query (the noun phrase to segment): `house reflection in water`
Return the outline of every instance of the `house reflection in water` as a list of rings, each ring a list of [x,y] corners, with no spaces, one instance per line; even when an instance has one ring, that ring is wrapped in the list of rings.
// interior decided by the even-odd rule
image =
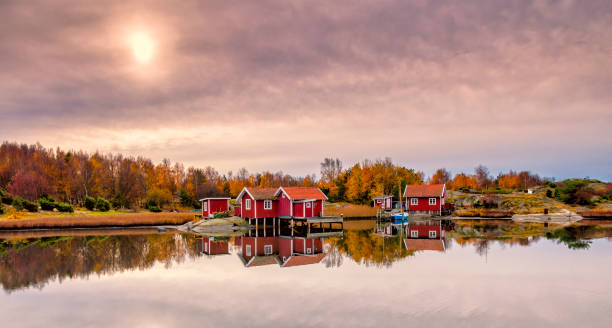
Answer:
[[[217,255],[225,255],[229,254],[229,243],[227,239],[228,238],[224,238],[204,236],[202,238],[202,253],[206,255],[212,256]]]
[[[237,237],[235,242],[240,245],[238,256],[246,267],[252,267],[270,265],[278,265],[281,267],[291,267],[319,263],[325,258],[324,247],[324,237],[335,236],[342,236],[342,231],[334,231],[322,233],[313,233],[301,232],[297,229],[293,229],[292,233],[277,232],[275,228],[270,230],[252,230],[245,236]]]
[[[452,224],[446,222],[441,220],[428,220],[422,221],[410,222],[406,224],[378,224],[374,229],[374,234],[383,237],[401,237],[403,240],[403,245],[406,250],[413,251],[437,251],[444,252],[447,247],[446,232],[452,230]]]
[[[447,243],[446,238],[446,232],[451,229],[451,225],[443,225],[441,220],[431,220],[427,221],[422,221],[411,223],[406,226],[406,237],[404,240],[404,245],[406,250],[415,251],[434,251],[445,252]]]

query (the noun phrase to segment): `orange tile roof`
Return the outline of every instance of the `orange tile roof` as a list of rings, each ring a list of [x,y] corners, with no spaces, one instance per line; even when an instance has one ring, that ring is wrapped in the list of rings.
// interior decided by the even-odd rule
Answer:
[[[271,187],[273,188],[247,188],[248,192],[253,196],[255,200],[275,199],[275,193],[278,189],[279,188],[275,188]]]
[[[293,255],[281,266],[286,267],[298,266],[302,265],[315,264],[321,262],[322,260],[325,256],[325,254],[321,253],[313,256],[303,255]]]
[[[418,251],[423,251],[428,250],[444,252],[445,250],[444,244],[442,240],[436,239],[404,239],[404,243],[407,250]]]
[[[307,199],[326,200],[327,198],[323,192],[319,188],[313,187],[282,187],[285,192],[287,193],[290,198],[294,200]]]
[[[432,185],[407,185],[404,191],[404,197],[441,197],[445,189],[445,184],[434,184]]]

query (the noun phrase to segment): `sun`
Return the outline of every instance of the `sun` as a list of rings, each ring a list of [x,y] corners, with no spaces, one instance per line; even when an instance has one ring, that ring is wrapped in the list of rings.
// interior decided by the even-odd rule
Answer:
[[[136,32],[131,35],[129,42],[132,52],[134,58],[138,63],[145,64],[151,61],[154,55],[155,51],[155,42],[147,33],[143,32]]]

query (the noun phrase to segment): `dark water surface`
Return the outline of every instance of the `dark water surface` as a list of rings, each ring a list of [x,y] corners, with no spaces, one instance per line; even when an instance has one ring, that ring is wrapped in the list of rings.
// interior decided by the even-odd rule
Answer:
[[[567,227],[497,222],[469,222],[453,225],[428,222],[412,225],[408,230],[365,222],[348,222],[340,236],[325,237],[302,235],[292,238],[278,237],[276,231],[257,232],[243,237],[209,237],[192,234],[170,233],[157,234],[151,231],[121,231],[64,233],[42,237],[33,234],[5,235],[0,240],[0,313],[2,327],[210,327],[214,326],[251,327],[321,326],[342,327],[400,326],[467,327],[612,327],[612,223],[599,221]],[[427,235],[410,238],[411,230],[423,230]]]

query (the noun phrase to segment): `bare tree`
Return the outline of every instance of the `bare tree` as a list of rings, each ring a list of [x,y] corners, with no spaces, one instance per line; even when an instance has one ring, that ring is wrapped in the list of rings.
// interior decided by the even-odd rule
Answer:
[[[488,168],[482,165],[478,165],[475,169],[475,174],[477,182],[477,183],[480,187],[485,188],[491,183],[491,181]]]

